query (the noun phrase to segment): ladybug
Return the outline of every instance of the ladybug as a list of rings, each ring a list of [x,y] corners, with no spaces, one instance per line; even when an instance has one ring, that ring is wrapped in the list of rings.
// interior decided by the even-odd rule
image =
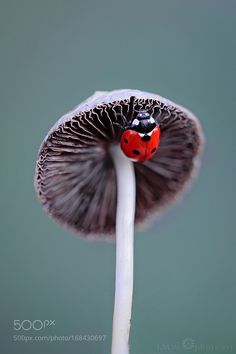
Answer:
[[[158,124],[154,118],[145,110],[140,110],[135,118],[131,119],[128,125],[123,128],[123,132],[121,136],[120,142],[120,146],[124,154],[133,161],[138,162],[142,162],[151,158],[156,152],[158,148],[160,140],[160,128]]]

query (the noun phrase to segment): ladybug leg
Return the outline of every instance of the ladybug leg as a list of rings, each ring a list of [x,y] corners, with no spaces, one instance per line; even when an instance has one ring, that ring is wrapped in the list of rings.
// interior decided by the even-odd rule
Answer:
[[[118,127],[122,130],[124,130],[124,128],[121,124],[117,122],[113,122],[113,126],[114,125]]]
[[[115,136],[119,141],[123,133],[126,128],[126,126],[122,126],[120,123],[116,122],[114,122],[113,125],[117,126],[119,128],[118,132],[119,133],[115,135]]]
[[[120,113],[116,113],[116,118],[119,117],[123,118],[122,119],[122,123],[118,122],[114,122],[113,125],[118,126],[119,129],[118,134],[118,138],[120,141],[121,136],[126,129],[129,128],[129,123],[128,125],[126,117],[122,114],[122,113],[121,111]]]
[[[122,113],[118,113],[117,112],[116,117],[121,117],[121,118],[123,122],[123,126],[126,125],[127,123],[126,119]],[[119,124],[120,124],[121,127],[122,125],[120,123],[116,123]]]

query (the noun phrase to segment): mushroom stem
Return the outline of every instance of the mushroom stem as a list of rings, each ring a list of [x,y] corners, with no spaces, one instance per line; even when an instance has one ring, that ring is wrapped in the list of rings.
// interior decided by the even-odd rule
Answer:
[[[136,194],[136,188],[134,168],[133,164],[122,152],[119,145],[113,145],[110,150],[116,171],[117,185],[117,200],[116,223],[116,268],[115,291],[115,297],[113,319],[112,350],[111,349],[112,354],[129,354],[129,336],[131,320],[132,299],[133,287],[133,247],[134,225]]]

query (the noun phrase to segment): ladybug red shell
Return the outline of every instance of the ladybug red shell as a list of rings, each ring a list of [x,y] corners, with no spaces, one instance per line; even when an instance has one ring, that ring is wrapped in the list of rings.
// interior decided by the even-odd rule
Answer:
[[[138,162],[142,162],[151,158],[156,152],[158,148],[160,140],[160,129],[158,125],[147,135],[138,132],[131,129],[128,129],[124,131],[121,137],[120,145],[122,150],[126,156],[133,160]],[[146,136],[150,137],[150,140],[144,141]]]
[[[160,140],[160,128],[158,124],[152,116],[145,110],[140,110],[136,117],[132,119],[130,123],[124,128],[121,136],[120,145],[122,150],[127,157],[134,161],[138,162],[142,162],[151,158],[156,152],[158,148]]]

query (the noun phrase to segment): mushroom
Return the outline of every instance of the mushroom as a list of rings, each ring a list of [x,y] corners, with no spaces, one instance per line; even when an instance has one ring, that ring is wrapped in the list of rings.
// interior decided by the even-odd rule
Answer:
[[[133,244],[134,224],[138,225],[155,216],[177,199],[196,174],[203,138],[200,125],[194,115],[185,108],[155,94],[134,90],[125,89],[108,92],[97,92],[59,120],[51,129],[40,147],[35,176],[35,187],[44,209],[50,216],[64,226],[88,238],[116,238],[116,265],[115,298],[113,321],[112,354],[127,354],[129,350],[129,336],[131,315],[133,284]],[[149,113],[160,129],[160,143],[156,153],[142,163],[133,161],[125,156],[119,144],[122,131],[143,111]]]

